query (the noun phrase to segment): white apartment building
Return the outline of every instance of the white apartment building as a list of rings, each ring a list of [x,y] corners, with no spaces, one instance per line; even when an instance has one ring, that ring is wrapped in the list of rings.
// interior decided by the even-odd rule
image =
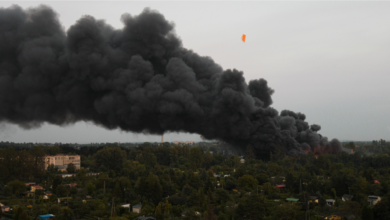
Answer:
[[[75,164],[76,170],[80,169],[80,164],[81,160],[80,159],[80,155],[69,155],[57,154],[59,155],[50,156],[46,156],[45,159],[45,168],[47,169],[48,166],[52,164],[60,170],[62,171],[66,171],[67,165],[71,163]]]

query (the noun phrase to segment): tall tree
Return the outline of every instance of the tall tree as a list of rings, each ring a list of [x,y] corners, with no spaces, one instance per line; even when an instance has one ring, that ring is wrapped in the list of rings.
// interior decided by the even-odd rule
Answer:
[[[45,152],[42,147],[38,146],[34,146],[30,151],[31,156],[32,154],[33,160],[33,173],[35,177],[39,177],[43,175],[45,170]]]
[[[167,199],[166,201],[164,210],[164,214],[169,215],[170,212],[169,207],[170,205]]]
[[[160,202],[156,208],[155,213],[156,220],[163,220],[164,218],[162,211],[161,203]]]
[[[72,174],[76,172],[76,166],[72,163],[70,163],[68,164],[66,169],[68,173],[72,173]]]
[[[119,172],[122,168],[124,163],[126,160],[126,151],[122,150],[118,147],[104,147],[104,148],[100,150],[94,155],[95,159],[96,165],[100,166],[102,165],[106,167],[106,168],[110,170],[114,170],[115,172]]]
[[[217,220],[217,217],[214,213],[214,208],[212,204],[210,203],[210,199],[207,206],[207,210],[204,215],[202,220]]]
[[[207,150],[203,157],[203,161],[204,167],[205,169],[209,169],[211,164],[213,160],[213,155],[209,152],[211,151]]]
[[[116,182],[116,185],[115,185],[113,193],[114,197],[121,199],[122,199],[123,191],[121,190],[120,183],[118,182]]]
[[[190,150],[190,159],[192,167],[196,170],[196,169],[200,168],[201,165],[203,161],[203,153],[201,148],[197,147],[192,147]]]

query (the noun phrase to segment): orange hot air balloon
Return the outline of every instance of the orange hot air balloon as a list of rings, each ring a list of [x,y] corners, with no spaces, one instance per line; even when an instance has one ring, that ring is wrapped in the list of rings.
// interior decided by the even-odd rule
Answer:
[[[244,35],[246,34],[242,35],[242,41],[245,42],[246,35]]]

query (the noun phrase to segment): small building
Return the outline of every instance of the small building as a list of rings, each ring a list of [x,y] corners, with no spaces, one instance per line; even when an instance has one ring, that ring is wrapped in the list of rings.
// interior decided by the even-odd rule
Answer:
[[[77,175],[75,174],[57,174],[57,175],[63,177],[61,178],[74,177]]]
[[[342,196],[342,201],[351,201],[353,197],[353,195],[345,194]]]
[[[374,180],[373,183],[375,184],[379,184],[381,183],[377,180]]]
[[[316,196],[309,196],[308,200],[309,198],[309,202],[316,203],[318,203],[318,197]]]
[[[36,184],[35,182],[34,182],[29,182],[24,184],[27,186],[37,185]]]
[[[135,213],[139,213],[137,214],[141,213],[142,205],[140,204],[136,204],[138,205],[133,206],[133,212]]]
[[[336,201],[337,200],[331,199],[326,199],[326,204],[330,206],[334,206],[334,205]]]
[[[43,190],[43,187],[38,185],[35,185],[31,186],[31,190],[29,191],[34,192],[37,190]]]
[[[2,212],[9,212],[10,211],[10,207],[8,206],[3,205],[1,206]]]
[[[287,198],[286,201],[290,202],[292,205],[294,201],[294,203],[295,203],[299,201],[299,199],[295,198]]]
[[[349,213],[343,212],[335,212],[333,213],[332,213],[330,218],[328,219],[333,220],[338,220],[349,219],[347,220],[351,219],[355,219],[355,216]]]
[[[129,212],[130,210],[131,205],[129,204],[121,204],[121,207],[126,208],[128,208]]]
[[[368,204],[371,205],[376,205],[380,200],[381,202],[381,197],[373,195],[369,195],[371,196],[368,196]]]
[[[245,163],[245,159],[243,158],[241,158],[240,161],[240,163],[243,163],[241,164]]]
[[[56,217],[54,215],[50,214],[47,214],[43,215],[39,215],[39,219],[42,220],[46,220]]]
[[[181,216],[184,217],[185,217],[185,216],[187,212],[188,211],[185,211],[181,213]],[[200,212],[196,211],[195,210],[195,215],[198,216],[200,216]]]
[[[281,189],[285,189],[286,187],[287,186],[283,184],[281,185],[276,185],[277,188]]]

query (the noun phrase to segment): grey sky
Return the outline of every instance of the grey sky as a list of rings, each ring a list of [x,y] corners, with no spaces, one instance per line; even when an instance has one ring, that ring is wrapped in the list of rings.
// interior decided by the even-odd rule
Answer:
[[[117,28],[123,27],[119,17],[125,12],[137,16],[146,6],[159,11],[169,20],[175,22],[177,35],[182,39],[184,46],[204,56],[210,56],[225,69],[234,68],[244,72],[246,80],[265,78],[269,86],[275,90],[273,97],[273,107],[280,111],[286,109],[306,114],[306,120],[311,124],[318,124],[322,126],[320,133],[330,138],[338,138],[342,140],[357,140],[390,139],[390,86],[390,2],[19,2],[0,2],[0,7],[8,7],[15,3],[25,8],[42,4],[50,5],[58,14],[63,25],[66,30],[83,15],[91,15]],[[4,141],[25,142],[114,142],[159,141],[162,137],[122,132],[117,130],[109,131],[89,123],[81,122],[75,125],[63,128],[49,125],[33,130],[23,130],[14,125],[4,124],[0,125],[0,139]],[[200,140],[199,135],[183,134],[165,134],[166,141],[185,140]],[[241,42],[242,34],[246,34],[246,43]]]

